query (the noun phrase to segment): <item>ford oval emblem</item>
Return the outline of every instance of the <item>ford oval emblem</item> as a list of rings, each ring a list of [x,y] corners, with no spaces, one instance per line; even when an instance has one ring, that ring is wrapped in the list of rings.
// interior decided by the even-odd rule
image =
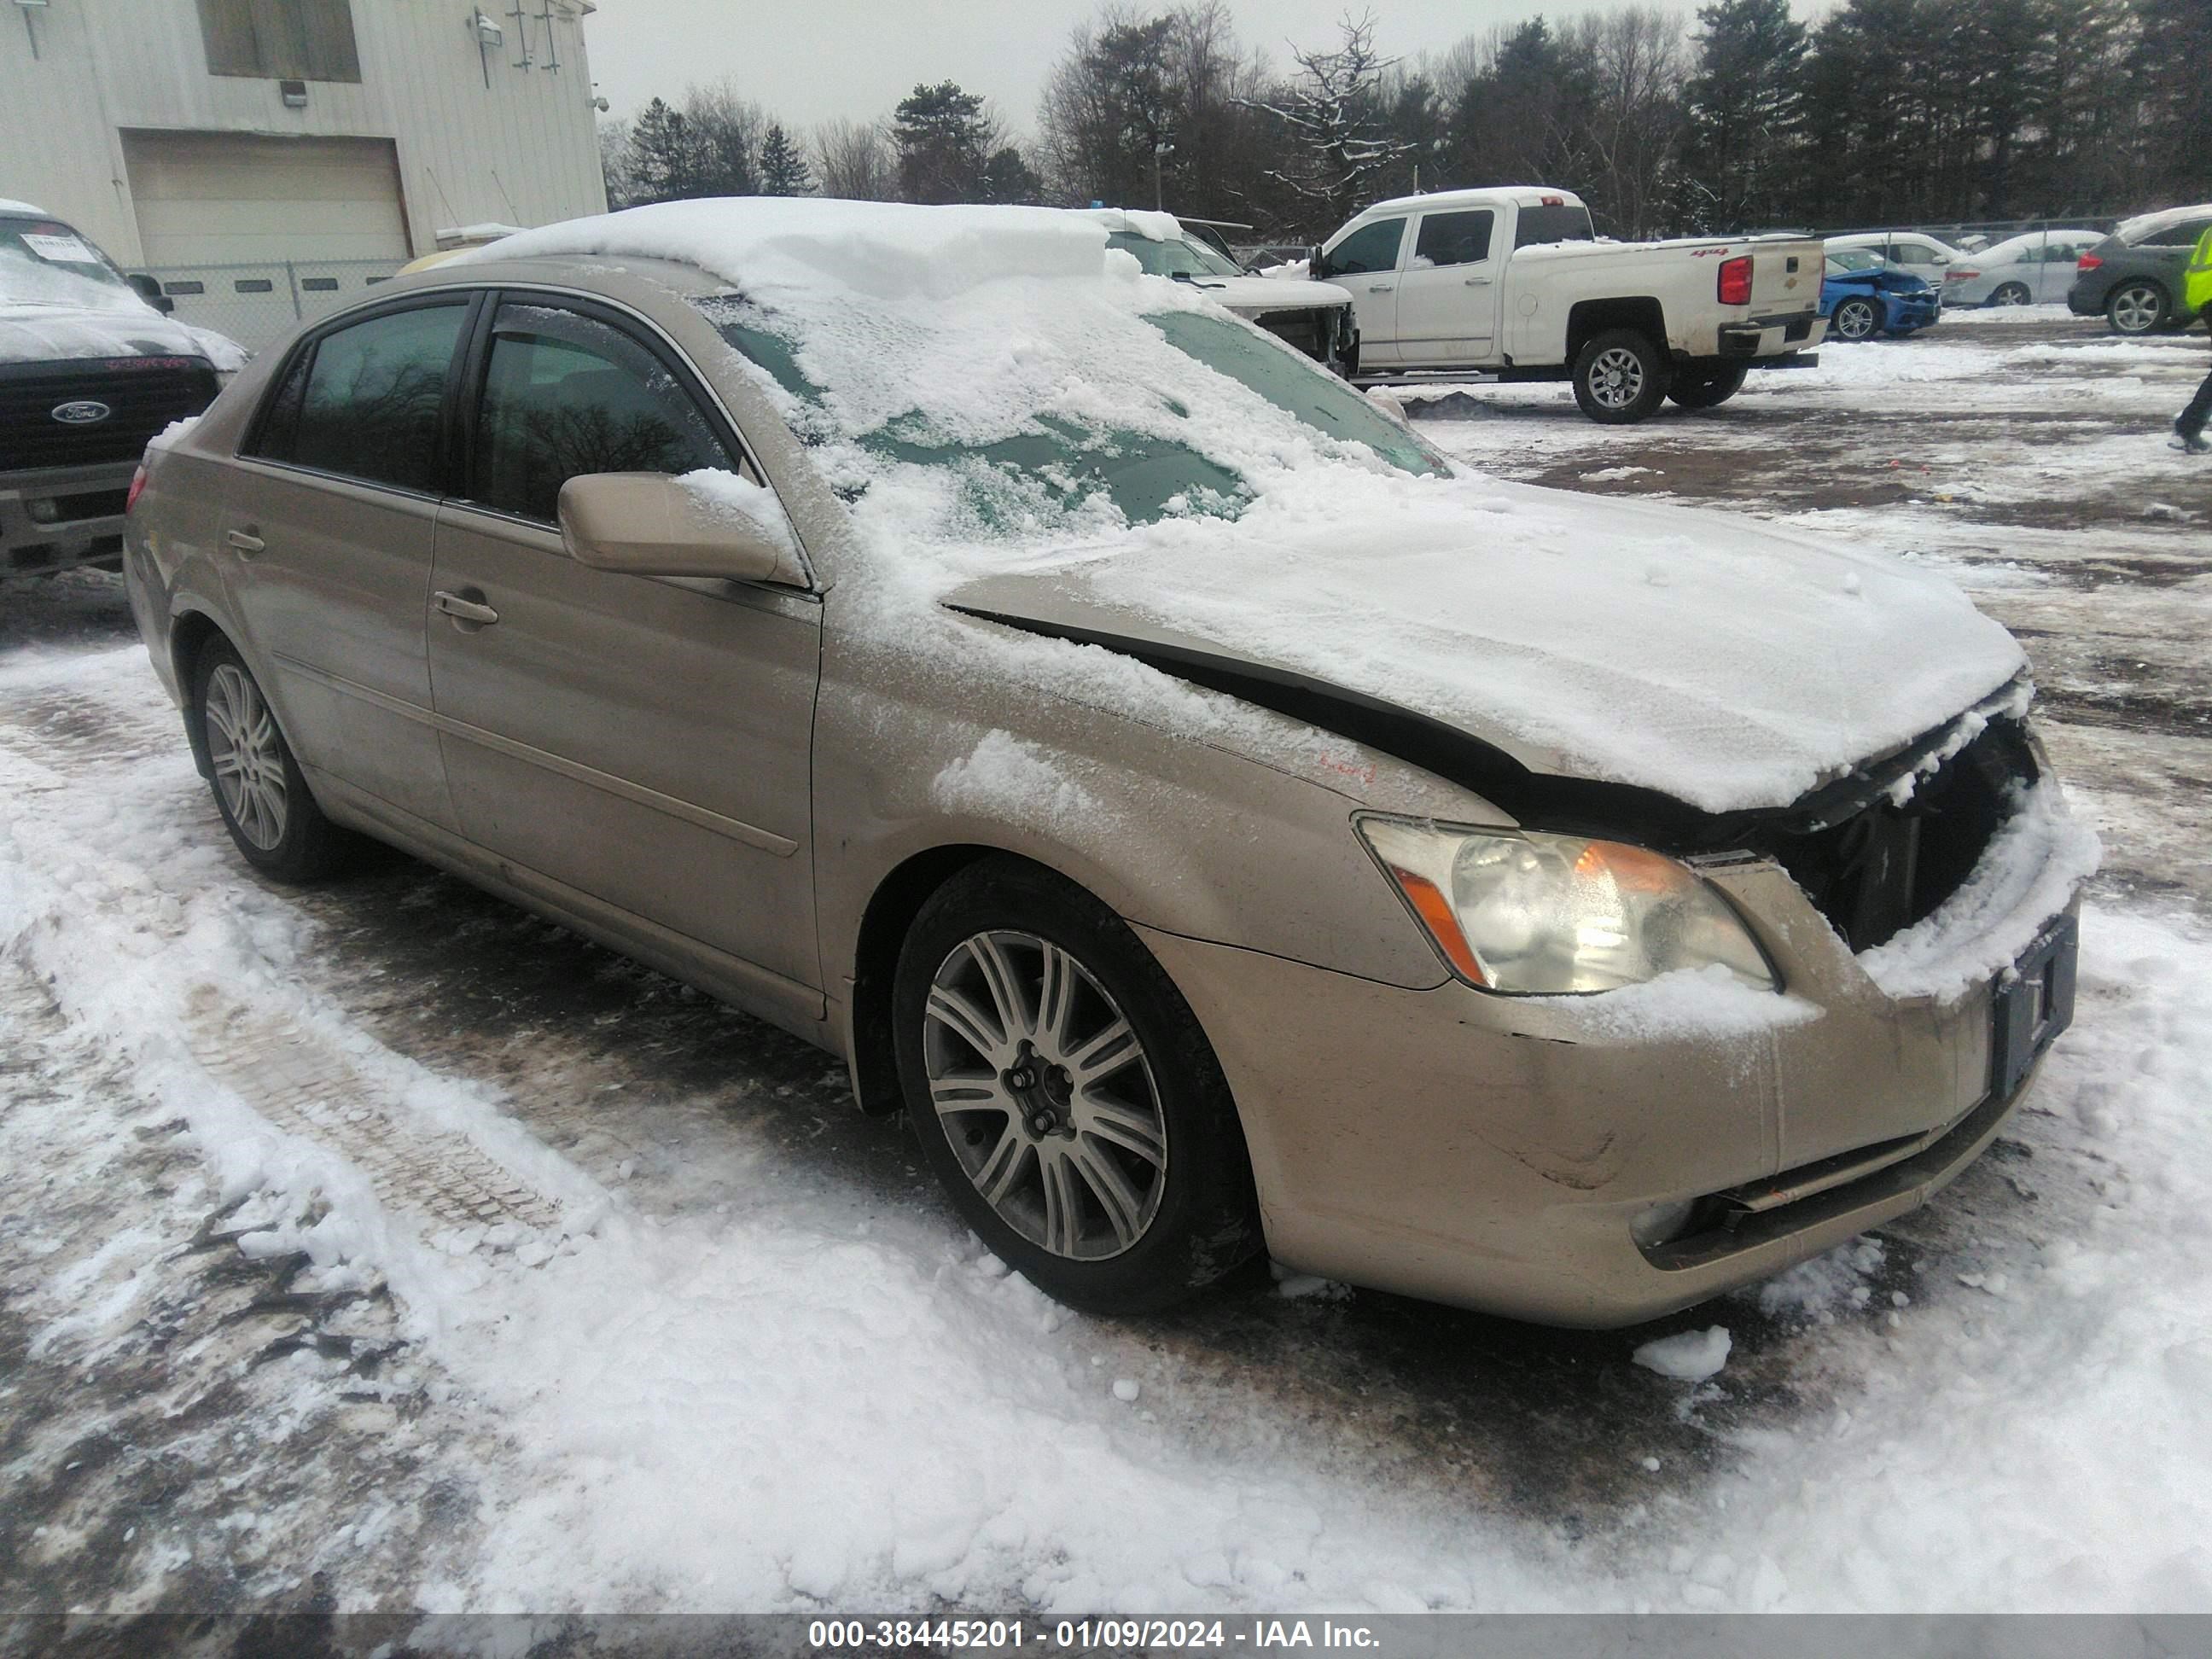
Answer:
[[[50,411],[52,419],[65,423],[81,425],[94,423],[107,419],[112,412],[110,406],[104,403],[89,399],[68,402],[55,407]]]

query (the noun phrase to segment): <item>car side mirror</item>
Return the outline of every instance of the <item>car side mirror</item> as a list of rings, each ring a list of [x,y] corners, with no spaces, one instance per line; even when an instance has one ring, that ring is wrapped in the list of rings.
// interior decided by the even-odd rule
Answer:
[[[1309,248],[1307,258],[1310,278],[1316,281],[1322,280],[1322,251],[1320,245],[1311,245]]]
[[[727,491],[688,483],[660,472],[584,474],[567,480],[558,495],[557,514],[564,545],[576,562],[591,568],[642,575],[698,577],[805,585],[805,576],[782,507],[768,491],[729,474]]]
[[[174,300],[163,292],[158,280],[147,273],[131,273],[125,278],[128,283],[149,306],[165,315],[173,314],[175,309]]]

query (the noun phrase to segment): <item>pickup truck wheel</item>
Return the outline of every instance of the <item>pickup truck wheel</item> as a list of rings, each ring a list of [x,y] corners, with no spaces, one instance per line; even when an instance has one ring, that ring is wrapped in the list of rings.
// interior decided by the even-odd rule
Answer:
[[[274,714],[248,668],[228,643],[217,638],[202,648],[192,665],[191,714],[198,749],[209,761],[210,787],[220,815],[238,850],[254,868],[280,881],[299,884],[314,881],[341,869],[360,848],[357,839],[327,819],[316,805]]]
[[[1633,329],[1614,329],[1597,334],[1583,346],[1573,366],[1572,384],[1577,401],[1585,416],[1601,423],[1626,424],[1647,419],[1665,398],[1672,379],[1672,365],[1647,337]]]
[[[1667,395],[1680,406],[1691,410],[1714,408],[1735,395],[1743,386],[1747,373],[1746,364],[1739,363],[1697,363],[1677,369]]]
[[[1880,331],[1883,322],[1882,308],[1869,297],[1853,295],[1837,303],[1831,318],[1830,335],[1841,342],[1856,343],[1869,339]]]
[[[993,857],[963,868],[924,904],[902,945],[893,982],[894,1035],[902,1093],[922,1154],[963,1218],[994,1252],[1054,1298],[1093,1314],[1152,1312],[1185,1300],[1251,1259],[1262,1246],[1249,1164],[1229,1087],[1210,1044],[1177,988],[1128,926],[1095,898],[1049,872],[1012,858]]]
[[[2154,283],[2134,280],[2121,286],[2110,295],[2106,307],[2109,324],[2113,331],[2131,336],[2154,332],[2166,322],[2169,308],[2166,294]]]

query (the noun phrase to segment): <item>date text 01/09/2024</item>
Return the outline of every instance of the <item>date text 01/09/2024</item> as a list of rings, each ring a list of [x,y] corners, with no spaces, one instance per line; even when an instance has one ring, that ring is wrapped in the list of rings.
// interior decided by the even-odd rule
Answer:
[[[1206,1619],[1109,1618],[1042,1621],[945,1617],[935,1619],[831,1619],[810,1621],[808,1644],[818,1650],[906,1650],[919,1647],[992,1652],[1019,1650],[1027,1647],[1086,1652],[1105,1648],[1182,1651],[1318,1648],[1376,1652],[1381,1643],[1369,1626],[1324,1620],[1255,1618],[1236,1620]]]

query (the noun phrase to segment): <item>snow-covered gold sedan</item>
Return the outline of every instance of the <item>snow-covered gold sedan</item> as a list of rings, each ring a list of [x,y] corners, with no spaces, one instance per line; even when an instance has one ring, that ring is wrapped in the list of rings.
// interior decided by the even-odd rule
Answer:
[[[360,835],[399,845],[843,1055],[864,1109],[905,1112],[959,1212],[1003,1257],[1057,1297],[1100,1310],[1164,1306],[1267,1250],[1305,1272],[1549,1321],[1640,1320],[1776,1270],[1918,1203],[1990,1141],[2072,1006],[2074,890],[2095,857],[2031,738],[2021,652],[1946,581],[1883,556],[1826,550],[1724,516],[1511,486],[1448,464],[1397,418],[1188,285],[1146,276],[1082,215],[751,200],[653,208],[526,233],[384,288],[261,356],[200,422],[151,450],[129,520],[128,580],[141,627],[241,854],[273,877],[325,875]]]

